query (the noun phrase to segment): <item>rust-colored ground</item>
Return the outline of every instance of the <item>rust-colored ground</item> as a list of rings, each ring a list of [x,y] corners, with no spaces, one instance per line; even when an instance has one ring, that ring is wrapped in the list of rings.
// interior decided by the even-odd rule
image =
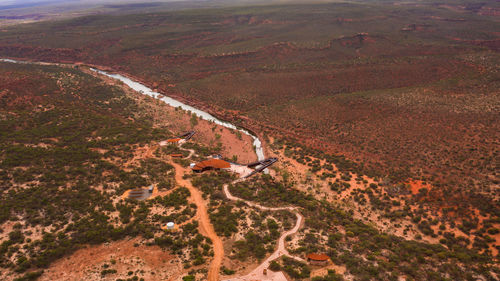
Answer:
[[[257,160],[256,154],[253,148],[253,141],[251,137],[242,133],[241,134],[229,129],[198,118],[196,124],[191,123],[191,116],[182,110],[178,110],[159,101],[151,102],[151,98],[143,95],[139,95],[134,91],[125,85],[120,83],[115,80],[105,76],[96,74],[95,72],[83,69],[86,72],[92,75],[97,75],[108,83],[119,86],[137,100],[142,106],[142,111],[153,117],[153,121],[157,127],[166,127],[171,131],[180,134],[192,130],[197,131],[193,137],[193,141],[209,146],[217,146],[219,142],[221,146],[220,154],[226,158],[231,159],[236,156],[239,163],[249,163]],[[142,154],[146,153],[150,155],[151,151],[147,148]],[[141,81],[141,79],[134,78],[134,80]],[[127,77],[131,74],[125,74]]]
[[[125,279],[129,271],[137,272],[142,270],[145,272],[141,276],[147,280],[168,280],[181,275],[182,267],[178,262],[174,260],[174,256],[171,255],[157,246],[150,246],[140,245],[136,247],[133,245],[140,242],[140,238],[131,240],[123,240],[96,246],[90,246],[86,248],[78,250],[70,256],[61,259],[55,262],[46,270],[39,280],[45,281],[60,280],[74,281],[87,280],[101,280],[101,273],[104,264],[107,264],[109,269],[113,269],[117,270],[117,274],[110,274],[103,280],[115,280],[120,277]],[[113,259],[116,263],[112,264]]]
[[[409,183],[411,189],[411,193],[414,195],[418,194],[419,193],[421,189],[425,188],[425,189],[429,190],[433,187],[431,185],[419,180],[410,180]]]
[[[222,241],[215,231],[209,217],[206,206],[206,202],[203,199],[200,191],[193,186],[189,180],[183,179],[183,175],[192,172],[173,162],[176,171],[175,176],[176,181],[179,185],[187,187],[191,194],[191,198],[197,207],[196,217],[198,218],[199,226],[199,230],[202,235],[209,237],[212,241],[214,253],[214,256],[209,267],[208,274],[208,281],[219,281],[219,273],[224,255],[224,250]]]

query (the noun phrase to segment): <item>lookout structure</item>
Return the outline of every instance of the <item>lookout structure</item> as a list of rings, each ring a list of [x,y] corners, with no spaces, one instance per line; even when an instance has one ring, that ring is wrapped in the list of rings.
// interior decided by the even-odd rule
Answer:
[[[194,131],[189,131],[175,138],[168,139],[160,142],[160,146],[165,146],[171,144],[181,144],[191,139],[196,132]]]

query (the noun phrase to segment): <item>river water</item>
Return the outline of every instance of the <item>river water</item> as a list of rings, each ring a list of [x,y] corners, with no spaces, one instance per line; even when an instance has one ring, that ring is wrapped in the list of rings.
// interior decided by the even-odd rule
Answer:
[[[185,110],[190,111],[200,118],[234,130],[237,130],[249,136],[253,139],[253,144],[258,160],[260,161],[265,159],[262,144],[259,138],[248,131],[237,127],[231,123],[221,120],[206,112],[181,102],[172,98],[159,93],[140,83],[122,75],[110,73],[94,68],[90,68],[91,70],[122,82],[131,88],[138,92],[160,100],[173,107],[179,107]],[[9,59],[0,59],[0,61],[21,64],[31,64],[48,65],[52,63],[39,62],[21,61]]]

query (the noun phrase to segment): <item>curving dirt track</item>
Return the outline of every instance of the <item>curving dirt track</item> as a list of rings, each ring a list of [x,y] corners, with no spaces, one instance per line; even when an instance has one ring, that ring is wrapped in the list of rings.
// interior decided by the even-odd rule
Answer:
[[[268,270],[266,275],[263,270],[268,268],[271,261],[285,255],[301,262],[305,262],[302,258],[293,256],[291,256],[285,247],[285,240],[287,236],[294,234],[297,232],[302,224],[303,216],[297,211],[297,207],[267,207],[233,196],[230,192],[227,183],[223,187],[224,194],[229,200],[245,202],[249,206],[258,208],[262,210],[274,211],[283,210],[287,210],[295,213],[297,220],[295,226],[290,230],[283,233],[278,240],[278,246],[276,250],[256,268],[247,275],[224,280],[227,281],[244,281],[259,280],[264,281],[268,280],[277,281],[287,281],[287,280],[282,271],[276,272]],[[235,181],[234,183],[241,181],[241,179]]]
[[[257,280],[288,281],[282,271],[278,272],[268,271],[267,274],[263,274],[264,270],[268,268],[271,261],[276,259],[283,255],[285,255],[297,260],[304,262],[300,257],[295,257],[290,255],[285,246],[285,240],[287,236],[294,234],[298,231],[303,221],[303,216],[297,211],[298,207],[266,207],[253,202],[244,200],[234,196],[229,192],[228,183],[223,186],[224,195],[230,200],[235,201],[243,201],[248,205],[263,210],[272,211],[287,210],[294,213],[297,218],[296,224],[292,229],[285,232],[279,237],[277,249],[257,267],[248,274],[243,276],[227,279],[227,281],[244,281]],[[193,200],[197,207],[197,212],[196,217],[200,224],[199,227],[200,232],[208,237],[212,240],[214,249],[214,257],[209,267],[207,281],[219,281],[219,273],[224,255],[224,251],[222,241],[215,231],[208,215],[205,202],[199,190],[194,187],[189,180],[183,179],[184,174],[189,173],[189,169],[183,167],[176,163],[172,163],[175,169],[175,177],[176,181],[179,185],[184,186],[190,191]],[[189,150],[190,154],[185,158],[188,159],[194,154],[194,150]],[[232,183],[243,181],[245,179],[238,179]]]
[[[214,251],[214,257],[209,267],[207,281],[219,281],[219,273],[224,255],[224,251],[222,241],[215,231],[209,217],[205,203],[199,190],[194,187],[189,180],[183,179],[183,175],[189,170],[175,163],[171,163],[175,168],[175,179],[178,184],[187,188],[190,192],[193,200],[197,207],[197,211],[196,215],[199,222],[199,229],[202,234],[208,237],[212,240]]]

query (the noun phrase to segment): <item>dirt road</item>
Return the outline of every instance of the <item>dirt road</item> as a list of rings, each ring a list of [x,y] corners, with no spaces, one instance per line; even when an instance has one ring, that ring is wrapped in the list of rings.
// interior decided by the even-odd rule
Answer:
[[[190,191],[192,200],[193,200],[197,207],[197,211],[196,215],[199,222],[199,231],[204,235],[208,237],[212,240],[214,252],[214,256],[209,268],[207,281],[219,281],[219,273],[224,253],[222,241],[215,231],[210,221],[205,202],[202,197],[201,192],[193,186],[189,180],[183,179],[183,174],[191,172],[184,168],[178,164],[172,163],[175,168],[175,177],[176,181],[179,185],[184,186]]]

